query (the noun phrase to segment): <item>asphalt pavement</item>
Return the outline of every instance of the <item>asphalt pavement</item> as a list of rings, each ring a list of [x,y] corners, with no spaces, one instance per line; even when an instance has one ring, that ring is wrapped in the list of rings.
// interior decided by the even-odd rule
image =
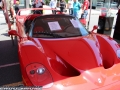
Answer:
[[[1,71],[0,78],[0,86],[6,85],[8,86],[9,84],[13,86],[17,84],[15,83],[19,83],[20,85],[21,80],[22,82],[20,67],[19,63],[18,54],[17,40],[14,40],[14,44],[15,42],[14,47],[11,40],[11,38],[8,34],[8,25],[6,24],[4,16],[2,11],[0,11],[0,73]],[[11,83],[14,83],[14,85],[13,84]]]

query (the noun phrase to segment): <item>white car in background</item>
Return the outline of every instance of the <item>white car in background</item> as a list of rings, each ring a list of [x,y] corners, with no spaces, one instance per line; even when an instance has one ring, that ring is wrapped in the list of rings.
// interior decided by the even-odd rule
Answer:
[[[111,5],[111,7],[116,7],[118,3],[116,2],[112,2]]]
[[[103,2],[97,2],[97,6],[103,6]]]

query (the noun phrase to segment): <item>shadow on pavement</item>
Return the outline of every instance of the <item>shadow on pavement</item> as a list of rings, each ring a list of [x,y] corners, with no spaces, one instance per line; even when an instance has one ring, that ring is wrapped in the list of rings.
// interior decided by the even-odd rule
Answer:
[[[18,56],[18,51],[17,42],[18,41],[14,40],[15,44],[14,47],[11,40],[3,40],[5,41],[0,41],[0,74],[1,72],[0,77],[0,86],[3,85],[13,83],[22,81],[20,68]],[[6,33],[5,34],[6,36]]]
[[[7,23],[0,23],[0,25],[7,25]]]
[[[3,33],[0,35],[8,36],[9,37],[8,33]]]

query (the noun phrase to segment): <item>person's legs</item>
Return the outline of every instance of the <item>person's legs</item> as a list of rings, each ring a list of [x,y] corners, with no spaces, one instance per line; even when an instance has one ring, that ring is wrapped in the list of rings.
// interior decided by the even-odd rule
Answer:
[[[56,10],[52,10],[52,13],[55,14],[56,14]]]
[[[112,28],[110,20],[110,17],[107,17],[106,20],[108,23],[108,30],[111,30]]]
[[[69,10],[69,15],[72,15],[72,11],[70,7]]]
[[[43,10],[39,10],[40,14],[43,14]],[[38,7],[41,8],[43,8],[43,6]]]
[[[60,11],[63,12],[64,8],[62,7],[60,7]]]
[[[54,10],[52,10],[52,14],[54,14]]]
[[[72,15],[75,17],[76,17],[75,13],[74,11]]]
[[[73,12],[73,16],[76,17],[77,17],[77,12]]]
[[[84,10],[84,11],[81,17],[82,18],[86,19],[88,14],[88,10]]]
[[[14,22],[14,18],[12,13],[11,10],[8,10],[8,17],[10,21],[11,24],[15,23]]]
[[[71,9],[69,7],[69,15],[71,15]]]
[[[73,13],[73,8],[71,8],[71,16]]]
[[[74,13],[73,11],[73,16],[79,19],[79,11],[75,11]]]
[[[79,20],[79,11],[76,12],[76,16]]]
[[[69,10],[69,15],[72,15],[73,13],[73,9],[71,7]]]
[[[5,13],[3,12],[5,17],[6,23],[8,23],[8,20]]]
[[[16,16],[19,10],[15,10]]]
[[[54,14],[56,14],[56,10],[54,10]]]

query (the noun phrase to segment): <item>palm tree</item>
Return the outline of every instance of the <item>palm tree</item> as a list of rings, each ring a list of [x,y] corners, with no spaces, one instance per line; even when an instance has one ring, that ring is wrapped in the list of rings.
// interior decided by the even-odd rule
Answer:
[[[51,0],[45,0],[45,4],[48,5],[49,5],[50,1]]]

